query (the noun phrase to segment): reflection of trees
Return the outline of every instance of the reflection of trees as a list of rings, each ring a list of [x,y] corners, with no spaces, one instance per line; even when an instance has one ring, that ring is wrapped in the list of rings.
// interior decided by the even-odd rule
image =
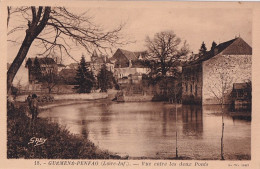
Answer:
[[[81,133],[83,137],[84,138],[88,138],[88,134],[87,125],[87,120],[83,119],[81,121],[81,127],[82,125],[81,129]]]
[[[109,130],[108,128],[110,124],[111,120],[111,113],[109,109],[109,105],[111,105],[107,102],[103,102],[99,107],[100,107],[100,114],[99,114],[102,127],[101,130],[101,135],[104,136],[108,135],[109,134]]]
[[[202,108],[201,106],[189,105],[184,105],[186,106],[182,106],[182,112],[183,130],[183,134],[185,134],[187,136],[196,136],[197,138],[201,138],[203,131],[203,123]]]
[[[163,117],[162,124],[162,133],[163,137],[166,137],[167,135],[167,131],[169,131],[169,130],[172,126],[172,124],[175,120],[175,115],[172,111],[171,113],[170,110],[164,107],[162,108],[163,110],[163,115],[162,119]]]

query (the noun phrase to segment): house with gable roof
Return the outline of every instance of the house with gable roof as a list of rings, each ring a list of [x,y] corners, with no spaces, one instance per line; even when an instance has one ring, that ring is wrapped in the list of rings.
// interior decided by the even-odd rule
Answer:
[[[238,37],[236,38],[225,42],[218,45],[213,49],[197,59],[189,62],[183,65],[182,70],[182,102],[190,104],[190,103],[201,104],[221,104],[219,103],[223,91],[224,104],[229,104],[232,102],[231,91],[232,93],[233,84],[238,83],[246,83],[251,81],[252,49],[242,38]]]
[[[112,58],[110,59],[113,59],[115,61],[114,66],[115,72],[114,70],[114,75],[117,80],[122,81],[123,78],[125,82],[126,83],[130,82],[128,78],[133,77],[138,79],[142,79],[140,77],[142,77],[142,74],[148,74],[150,70],[145,64],[143,64],[146,58],[146,52],[134,52],[121,49],[118,49],[114,54]],[[139,76],[139,77],[135,77],[135,76]]]

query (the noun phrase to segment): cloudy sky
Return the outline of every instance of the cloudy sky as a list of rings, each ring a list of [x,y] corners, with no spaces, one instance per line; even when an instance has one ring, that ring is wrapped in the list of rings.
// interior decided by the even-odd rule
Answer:
[[[135,41],[135,43],[119,47],[127,50],[136,51],[145,50],[145,39],[147,35],[151,37],[158,32],[168,30],[173,30],[182,40],[186,40],[192,52],[197,53],[203,40],[206,44],[207,48],[210,49],[213,39],[217,44],[234,38],[240,35],[248,44],[252,46],[252,11],[249,9],[225,8],[226,9],[220,8],[176,8],[144,7],[140,8],[130,7],[122,8],[114,6],[112,7],[106,7],[98,6],[100,7],[88,8],[70,8],[69,11],[79,12],[88,10],[89,15],[94,17],[93,20],[95,24],[100,25],[107,30],[112,29],[122,23],[126,23],[122,33],[127,40]],[[20,46],[8,42],[8,62],[12,62]],[[79,60],[83,52],[87,58],[89,54],[82,48],[73,53],[75,59]],[[12,39],[18,39],[22,40],[24,36],[24,32],[22,31],[7,38]],[[38,50],[36,46],[32,46],[27,56],[30,57],[34,57]],[[19,18],[12,18],[10,25],[10,30],[18,22]],[[70,63],[74,61],[65,56],[63,59],[65,64]]]

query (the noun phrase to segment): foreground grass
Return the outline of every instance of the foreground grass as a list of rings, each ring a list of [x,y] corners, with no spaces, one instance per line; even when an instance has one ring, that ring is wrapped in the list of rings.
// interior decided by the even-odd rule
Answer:
[[[7,127],[7,135],[8,139],[7,146],[7,157],[10,158],[40,159],[101,159],[120,158],[120,157],[101,150],[97,147],[89,140],[72,134],[68,130],[61,128],[58,124],[49,122],[44,119],[39,119],[38,118],[33,128],[30,118],[25,115],[26,110],[26,106],[19,106],[19,108],[14,108],[8,109]],[[31,137],[42,138],[47,139],[43,145],[33,146],[36,144],[29,144]]]

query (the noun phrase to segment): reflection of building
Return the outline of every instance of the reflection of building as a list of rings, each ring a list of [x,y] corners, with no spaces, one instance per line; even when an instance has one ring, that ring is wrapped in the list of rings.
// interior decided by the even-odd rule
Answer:
[[[232,90],[233,83],[243,83],[247,81],[251,81],[251,65],[252,49],[243,39],[239,37],[226,42],[222,43],[218,45],[212,50],[208,52],[203,56],[183,66],[182,73],[182,97],[183,103],[211,104],[219,104],[219,99],[222,95],[222,90],[224,90],[224,99],[225,103],[231,103],[231,99],[230,95]]]
[[[133,52],[121,49],[118,49],[114,54],[112,58],[114,61],[115,59],[115,68],[114,75],[116,79],[117,79],[119,84],[127,83],[131,81],[135,82],[136,84],[137,80],[141,80],[140,77],[142,77],[142,74],[148,74],[150,69],[148,67],[146,64],[146,52]]]
[[[203,121],[202,108],[201,106],[191,105],[183,105],[182,108],[182,115],[183,129],[183,133],[186,135],[191,136],[189,135],[201,137],[203,132]]]

